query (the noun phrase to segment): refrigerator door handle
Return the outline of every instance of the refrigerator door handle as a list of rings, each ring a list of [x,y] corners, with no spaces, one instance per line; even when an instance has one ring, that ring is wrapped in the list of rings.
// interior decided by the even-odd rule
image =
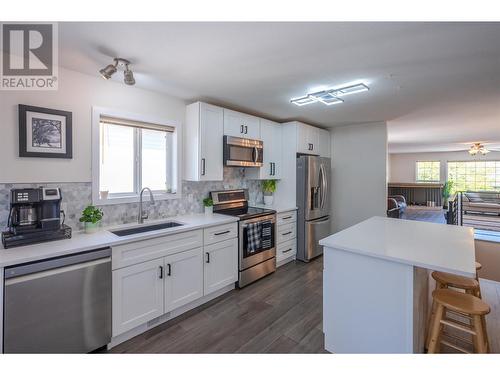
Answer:
[[[320,208],[322,209],[324,208],[325,192],[326,191],[325,184],[325,180],[324,169],[323,165],[320,165],[319,173],[320,187]]]

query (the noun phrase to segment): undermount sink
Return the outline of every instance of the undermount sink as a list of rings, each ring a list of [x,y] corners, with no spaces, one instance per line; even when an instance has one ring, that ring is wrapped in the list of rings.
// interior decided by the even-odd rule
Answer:
[[[158,224],[146,225],[130,228],[114,230],[110,232],[118,236],[124,236],[141,233],[158,230],[171,228],[181,226],[185,224],[174,222],[165,222]]]

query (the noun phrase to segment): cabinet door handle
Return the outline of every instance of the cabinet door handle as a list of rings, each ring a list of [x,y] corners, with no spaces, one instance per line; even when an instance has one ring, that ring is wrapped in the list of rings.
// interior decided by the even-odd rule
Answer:
[[[210,263],[210,253],[208,252],[206,252],[206,263]]]
[[[245,134],[248,134],[248,128],[245,124]]]
[[[243,134],[244,132],[244,125],[240,125],[240,133]]]
[[[168,268],[167,276],[171,276],[171,264],[167,264]]]
[[[273,161],[272,165],[273,163],[273,176],[277,175],[276,174],[276,165]]]
[[[159,278],[162,279],[163,279],[163,266],[159,266]]]
[[[288,235],[292,233],[290,230],[289,232],[283,233],[281,234],[284,236]]]
[[[205,158],[203,158],[201,159],[202,163],[202,168],[201,175],[205,175],[206,171],[206,163]]]
[[[213,234],[216,236],[225,234],[230,233],[230,230],[225,231],[216,233]]]
[[[287,217],[283,217],[282,220],[287,220],[292,218],[292,216],[285,216]]]
[[[314,144],[311,144],[311,150],[314,150]]]
[[[274,175],[273,174],[273,164],[274,163],[270,162],[270,176]]]
[[[282,253],[286,253],[292,251],[292,248],[289,248],[289,249],[282,251]]]

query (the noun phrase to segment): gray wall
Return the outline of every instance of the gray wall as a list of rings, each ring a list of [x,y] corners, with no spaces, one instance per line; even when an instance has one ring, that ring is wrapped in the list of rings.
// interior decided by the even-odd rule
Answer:
[[[354,125],[335,128],[331,131],[332,159],[332,232],[339,231],[373,216],[386,216],[387,178],[387,127],[385,122]]]

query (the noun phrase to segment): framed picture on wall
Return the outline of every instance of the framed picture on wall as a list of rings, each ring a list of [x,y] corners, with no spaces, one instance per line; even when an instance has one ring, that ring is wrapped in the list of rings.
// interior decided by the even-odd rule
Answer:
[[[70,112],[25,105],[19,105],[19,157],[65,158],[72,159],[72,113]]]

